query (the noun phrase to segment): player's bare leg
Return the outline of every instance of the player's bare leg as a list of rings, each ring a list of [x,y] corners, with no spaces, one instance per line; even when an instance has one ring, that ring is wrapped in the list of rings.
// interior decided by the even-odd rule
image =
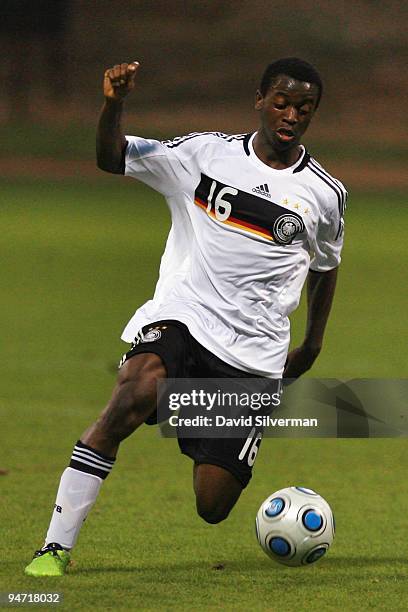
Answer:
[[[34,559],[26,568],[26,574],[33,576],[60,576],[64,574],[69,561],[69,551],[75,544],[81,527],[97,498],[101,484],[113,467],[120,442],[136,430],[156,408],[156,386],[158,378],[166,377],[166,370],[159,356],[152,354],[139,354],[131,358],[122,366],[111,400],[97,421],[86,430],[74,449],[69,466],[62,475],[53,512],[44,547],[35,553]]]
[[[116,455],[120,442],[133,433],[152,413],[156,408],[156,389],[157,379],[167,377],[166,370],[161,359],[156,355],[147,353],[134,356],[123,365],[119,373],[117,384],[113,392],[111,400],[96,422],[87,429],[80,438],[82,442],[105,455],[111,456]]]
[[[197,512],[206,522],[214,524],[226,519],[239,498],[243,488],[240,482],[230,472],[223,468],[212,464],[195,464],[193,471],[193,482],[196,499]]]

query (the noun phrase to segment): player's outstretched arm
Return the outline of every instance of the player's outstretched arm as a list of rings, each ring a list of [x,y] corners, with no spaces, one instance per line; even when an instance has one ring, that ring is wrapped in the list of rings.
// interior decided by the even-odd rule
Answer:
[[[123,160],[127,142],[122,130],[121,123],[124,99],[134,87],[136,74],[140,64],[136,61],[131,63],[125,63],[119,64],[105,71],[104,76],[103,89],[105,101],[101,111],[98,123],[96,140],[97,164],[99,168],[108,172],[120,174],[124,174]]]
[[[312,367],[322,348],[324,334],[335,292],[337,277],[337,268],[324,272],[309,271],[307,286],[307,321],[305,339],[301,346],[291,351],[288,356],[283,375],[284,378],[297,378]]]

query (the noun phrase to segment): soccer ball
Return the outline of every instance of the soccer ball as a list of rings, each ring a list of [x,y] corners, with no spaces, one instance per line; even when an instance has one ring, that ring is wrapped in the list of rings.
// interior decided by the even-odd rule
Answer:
[[[333,513],[327,501],[313,490],[302,487],[289,487],[277,491],[268,497],[260,507],[256,519],[256,532],[259,543],[267,555],[276,561],[289,566],[298,566],[311,564],[320,559],[327,551],[333,540],[335,532],[335,525]]]

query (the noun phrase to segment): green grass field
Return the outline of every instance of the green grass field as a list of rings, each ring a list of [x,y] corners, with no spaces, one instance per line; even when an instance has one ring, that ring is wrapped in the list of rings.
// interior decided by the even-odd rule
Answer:
[[[2,352],[2,381],[0,395],[1,467],[9,473],[0,477],[1,546],[0,591],[63,592],[66,610],[282,610],[407,610],[408,593],[407,504],[406,470],[408,449],[405,439],[338,440],[334,439],[265,439],[252,482],[227,521],[216,526],[206,525],[195,514],[191,481],[192,463],[179,453],[176,441],[159,437],[156,431],[144,426],[122,445],[118,461],[82,531],[69,575],[61,579],[37,580],[23,576],[23,568],[42,541],[49,520],[61,471],[66,465],[74,442],[103,406],[114,383],[116,364],[125,347],[118,336],[135,308],[152,294],[157,275],[157,268],[169,224],[164,202],[149,190],[116,176],[93,183],[82,182],[2,181],[0,256],[2,264],[1,334]],[[324,350],[312,374],[323,377],[407,377],[404,288],[407,262],[402,194],[353,194],[347,215],[347,239],[337,295]],[[254,537],[254,518],[261,501],[274,490],[294,483],[317,489],[328,499],[335,512],[337,528],[335,543],[326,558],[311,568],[292,569],[276,565],[263,554]],[[304,306],[293,319],[294,344],[301,337],[304,321]]]

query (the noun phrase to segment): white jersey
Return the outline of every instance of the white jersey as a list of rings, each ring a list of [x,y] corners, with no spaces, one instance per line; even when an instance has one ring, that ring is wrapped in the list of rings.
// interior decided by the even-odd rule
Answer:
[[[339,265],[343,238],[343,216],[347,194],[342,184],[327,173],[304,149],[298,161],[288,169],[276,170],[263,163],[255,154],[252,144],[254,135],[228,135],[216,132],[192,134],[164,142],[128,136],[125,174],[142,181],[165,196],[171,213],[172,225],[161,262],[159,278],[153,298],[140,307],[125,328],[121,339],[131,343],[142,326],[162,319],[175,319],[185,324],[194,338],[203,346],[228,364],[252,374],[274,378],[281,378],[291,336],[288,316],[298,305],[302,287],[309,271],[327,271]]]

